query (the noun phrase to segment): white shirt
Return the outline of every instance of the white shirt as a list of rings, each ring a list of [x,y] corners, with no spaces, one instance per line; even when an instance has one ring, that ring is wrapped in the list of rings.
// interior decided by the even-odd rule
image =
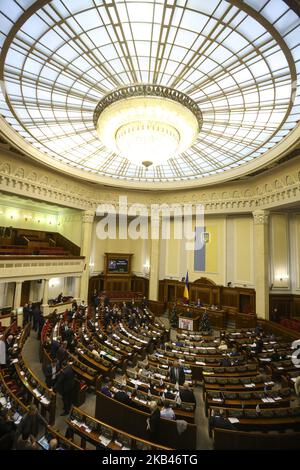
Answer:
[[[161,418],[169,419],[171,420],[175,420],[175,414],[172,408],[162,408],[160,414]]]

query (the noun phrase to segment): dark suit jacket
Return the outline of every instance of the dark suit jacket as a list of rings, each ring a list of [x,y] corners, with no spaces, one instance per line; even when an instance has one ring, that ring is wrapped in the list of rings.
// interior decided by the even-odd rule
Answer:
[[[35,437],[37,437],[39,430],[39,425],[43,423],[46,427],[47,423],[46,420],[38,413],[35,415],[29,415],[29,413],[26,413],[23,417],[18,426],[17,430],[16,437],[23,433],[23,432],[28,433],[34,436]]]
[[[71,393],[74,387],[75,383],[75,379],[74,372],[71,366],[67,365],[59,375],[56,383],[54,386],[54,390],[58,390],[62,395],[64,394]]]
[[[131,401],[129,397],[126,392],[122,390],[119,390],[115,393],[114,398],[116,400],[127,405],[130,405],[131,403]]]
[[[52,371],[52,364],[50,363],[46,365],[45,372],[46,383],[48,387],[52,387],[53,386]],[[59,367],[59,363],[57,360],[56,365],[56,374],[58,373]],[[56,377],[57,379],[57,376]]]
[[[183,384],[185,381],[185,375],[183,367],[181,366],[178,367],[178,379],[177,381],[176,378],[176,373],[175,369],[176,369],[173,365],[170,369],[170,380],[172,383],[176,383],[178,381],[179,385],[183,385]]]
[[[157,407],[153,413],[152,412],[149,418],[150,426],[150,436],[154,438],[157,433],[159,428],[160,420],[160,411]]]
[[[66,360],[66,359],[68,355],[67,351],[66,350],[63,346],[60,346],[58,350],[57,351],[56,356],[57,360],[61,363]]]
[[[196,403],[196,401],[195,396],[192,390],[180,390],[180,397],[182,402],[193,403],[197,404]]]

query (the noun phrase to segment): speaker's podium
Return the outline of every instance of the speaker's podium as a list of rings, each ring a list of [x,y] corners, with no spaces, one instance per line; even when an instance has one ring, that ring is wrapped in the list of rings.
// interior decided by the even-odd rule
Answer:
[[[186,312],[178,314],[178,327],[179,329],[183,329],[191,331],[197,330],[199,329],[200,315],[192,316],[187,316]]]

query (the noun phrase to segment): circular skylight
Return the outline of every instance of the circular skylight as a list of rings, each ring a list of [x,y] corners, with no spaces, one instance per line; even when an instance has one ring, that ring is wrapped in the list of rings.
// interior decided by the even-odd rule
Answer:
[[[300,22],[298,15],[282,0],[210,1],[190,0],[108,0],[55,0],[49,1],[11,0],[0,4],[1,47],[0,72],[2,83],[1,112],[1,132],[25,152],[46,163],[75,175],[99,181],[112,183],[118,179],[131,184],[147,183],[165,187],[165,183],[192,180],[196,185],[214,177],[214,181],[236,175],[236,168],[245,173],[254,161],[260,166],[276,156],[276,149],[285,136],[288,148],[297,137],[297,133],[291,132],[299,122]],[[202,113],[202,126],[194,143],[188,150],[148,169],[108,150],[100,141],[93,120],[95,108],[104,97],[117,89],[139,83],[161,85],[180,91],[196,102]]]

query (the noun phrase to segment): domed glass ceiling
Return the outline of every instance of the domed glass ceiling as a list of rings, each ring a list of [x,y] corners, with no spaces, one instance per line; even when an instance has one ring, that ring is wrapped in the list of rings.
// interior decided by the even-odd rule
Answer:
[[[300,21],[298,15],[281,0],[208,0],[55,0],[49,1],[11,0],[0,3],[0,35],[1,46],[0,69],[2,84],[1,109],[1,132],[25,152],[49,164],[75,175],[98,181],[113,183],[117,178],[127,183],[164,183],[191,180],[196,184],[205,182],[206,178],[219,175],[221,180],[239,166],[246,171],[251,161],[264,162],[270,150],[294,129],[300,116],[299,93],[300,51]],[[107,93],[131,84],[155,84],[167,86],[187,94],[198,104],[203,116],[203,123],[196,141],[188,150],[163,164],[147,169],[107,150],[100,142],[93,121],[93,114],[98,103]]]

